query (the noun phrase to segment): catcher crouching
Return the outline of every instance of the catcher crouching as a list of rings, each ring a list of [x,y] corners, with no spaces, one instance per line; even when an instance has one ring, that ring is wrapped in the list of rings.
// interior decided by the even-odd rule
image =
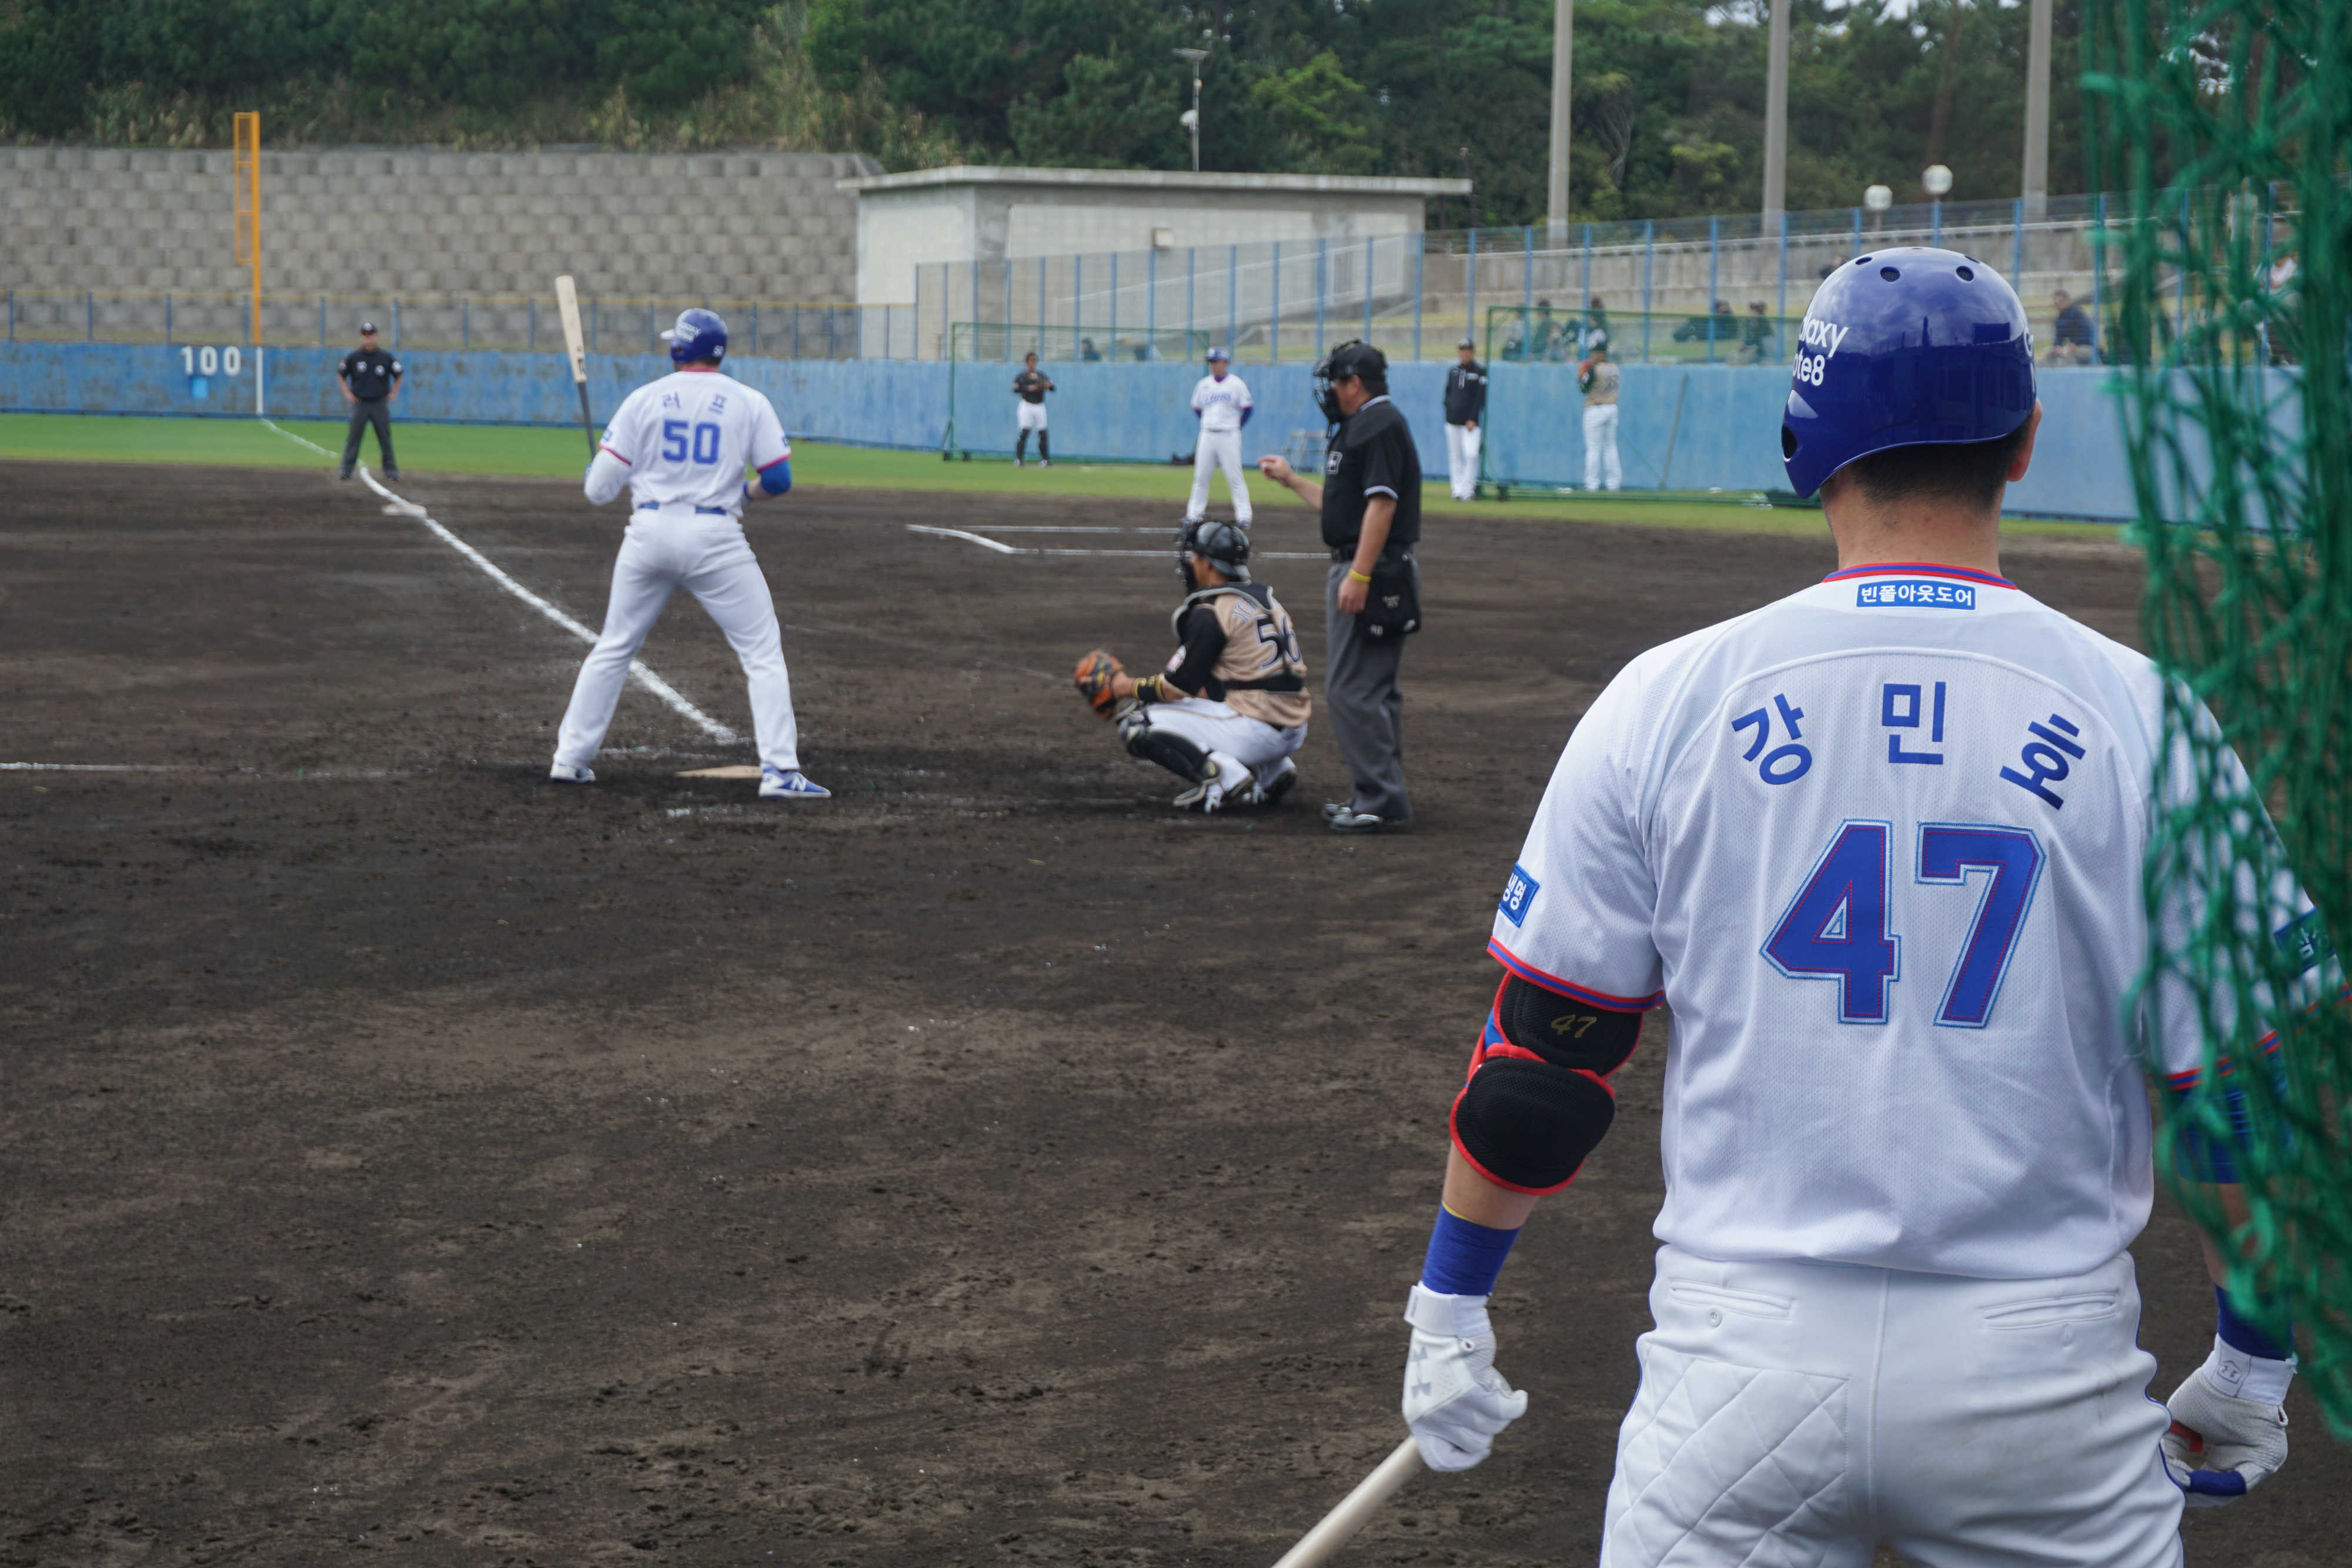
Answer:
[[[1171,619],[1178,647],[1161,674],[1131,678],[1114,656],[1098,649],[1082,658],[1073,678],[1098,716],[1113,720],[1129,753],[1164,767],[1192,786],[1173,800],[1179,809],[1205,812],[1279,802],[1297,778],[1293,756],[1304,739],[1311,702],[1306,685],[1307,672],[1291,619],[1266,585],[1250,580],[1247,532],[1228,522],[1207,520],[1184,523],[1177,541],[1178,564],[1188,591]]]

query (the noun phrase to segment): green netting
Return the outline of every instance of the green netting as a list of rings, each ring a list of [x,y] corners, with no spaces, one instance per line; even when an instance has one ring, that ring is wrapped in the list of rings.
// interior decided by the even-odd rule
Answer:
[[[2336,1431],[2352,1436],[2352,1035],[2333,940],[2352,915],[2352,415],[2347,392],[2347,308],[2352,308],[2352,208],[2344,177],[2352,143],[2352,9],[2337,0],[2100,0],[2088,9],[2095,70],[2085,78],[2099,171],[2111,192],[2100,267],[2119,269],[2116,357],[2148,580],[2144,621],[2151,652],[2175,681],[2147,881],[2155,951],[2142,987],[2155,1028],[2202,1038],[2204,1061],[2193,1090],[2167,1093],[2158,1158],[2173,1188],[2229,1259],[2235,1303],[2275,1332],[2293,1324],[2310,1385]],[[2198,1185],[2193,1146],[2200,1137],[2237,1145],[2248,1213],[2225,1214],[2217,1188]],[[2308,922],[2283,920],[2273,889],[2291,874],[2318,906]],[[2232,745],[2276,827],[2263,821],[2228,763]]]

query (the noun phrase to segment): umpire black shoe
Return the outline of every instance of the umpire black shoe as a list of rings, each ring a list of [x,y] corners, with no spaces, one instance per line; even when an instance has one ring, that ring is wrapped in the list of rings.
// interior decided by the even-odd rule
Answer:
[[[1390,820],[1370,812],[1360,811],[1349,806],[1341,808],[1339,812],[1327,818],[1328,826],[1333,832],[1352,835],[1410,831],[1410,819]]]

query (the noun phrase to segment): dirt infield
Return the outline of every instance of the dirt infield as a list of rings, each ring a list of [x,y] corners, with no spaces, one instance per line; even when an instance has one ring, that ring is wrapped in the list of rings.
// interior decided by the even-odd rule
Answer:
[[[1481,948],[1491,906],[1571,719],[1633,653],[1804,584],[1831,563],[1825,541],[1444,518],[1423,548],[1429,625],[1406,661],[1416,834],[1351,842],[1321,832],[1315,808],[1344,778],[1327,727],[1309,737],[1303,786],[1278,812],[1205,821],[1171,813],[1171,779],[1123,758],[1068,687],[1070,662],[1096,642],[1147,662],[1164,649],[1174,586],[1168,558],[1004,558],[900,525],[1166,524],[1120,505],[844,493],[794,497],[751,526],[782,613],[808,768],[835,801],[763,810],[744,783],[680,780],[678,770],[738,760],[633,686],[592,790],[545,783],[551,741],[583,649],[411,522],[312,474],[16,465],[0,535],[0,760],[144,769],[0,772],[0,1564],[91,1563],[1242,1564],[1269,1561],[1396,1439],[1402,1297],[1427,1237],[1448,1100],[1495,978]],[[1533,1412],[1480,1471],[1417,1480],[1349,1560],[1485,1564],[1590,1562],[1643,1306],[1657,1176],[1657,1040],[1629,1068],[1617,1128],[1572,1191],[1538,1213],[1500,1292],[1505,1369],[1532,1390]],[[619,527],[560,482],[421,480],[410,492],[518,580],[594,624]],[[2253,1500],[2191,1523],[2195,1563],[2333,1562],[2352,1465],[2298,1402],[2295,1461]],[[2164,1219],[2138,1249],[2161,1392],[2202,1356],[2213,1314],[2189,1232]],[[2120,549],[2037,541],[2009,558],[2023,585],[2113,634],[2131,635],[2139,573]],[[721,721],[749,727],[740,678],[714,628],[681,599],[646,648],[646,663]],[[1267,567],[1318,659],[1321,568]],[[1312,549],[1307,514],[1261,514],[1261,549]]]

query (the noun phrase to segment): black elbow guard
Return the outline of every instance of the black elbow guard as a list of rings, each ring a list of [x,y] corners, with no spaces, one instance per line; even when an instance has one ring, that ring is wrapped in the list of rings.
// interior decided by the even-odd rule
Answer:
[[[1480,1062],[1454,1103],[1450,1122],[1455,1145],[1483,1175],[1507,1187],[1531,1193],[1551,1192],[1568,1184],[1608,1130],[1614,1114],[1614,1094],[1595,1078],[1546,1062],[1495,1055]]]
[[[1513,973],[1505,979],[1493,1008],[1495,1030],[1511,1044],[1560,1067],[1606,1076],[1623,1064],[1638,1044],[1643,1016],[1640,1012],[1605,1009],[1528,982]]]

